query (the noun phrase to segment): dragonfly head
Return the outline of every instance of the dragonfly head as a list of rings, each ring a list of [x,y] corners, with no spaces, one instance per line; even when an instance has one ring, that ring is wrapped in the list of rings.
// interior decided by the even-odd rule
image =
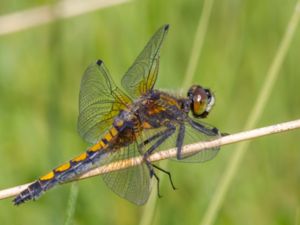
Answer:
[[[192,112],[194,117],[199,118],[204,118],[208,115],[212,108],[215,102],[215,98],[212,92],[208,89],[203,88],[199,85],[193,85],[189,90],[187,95],[190,103],[190,109]]]

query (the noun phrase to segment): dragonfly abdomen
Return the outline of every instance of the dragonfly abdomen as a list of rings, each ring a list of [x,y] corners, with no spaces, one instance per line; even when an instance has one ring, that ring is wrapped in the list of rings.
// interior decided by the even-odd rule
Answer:
[[[13,201],[15,205],[18,205],[25,202],[29,200],[34,200],[38,198],[44,192],[48,190],[58,184],[63,183],[76,178],[79,175],[89,170],[93,167],[93,163],[89,156],[87,152],[85,152],[80,155],[76,157],[68,162],[52,170],[52,171],[41,177],[33,183],[27,188],[18,195]]]
[[[42,193],[48,190],[58,184],[67,182],[92,169],[97,163],[101,161],[101,158],[105,157],[108,152],[110,144],[115,137],[118,133],[117,129],[113,126],[103,137],[102,139],[92,146],[86,151],[69,161],[57,167],[48,173],[41,177],[29,186],[16,197],[13,201],[15,205],[21,204],[29,200],[34,200],[38,198]]]

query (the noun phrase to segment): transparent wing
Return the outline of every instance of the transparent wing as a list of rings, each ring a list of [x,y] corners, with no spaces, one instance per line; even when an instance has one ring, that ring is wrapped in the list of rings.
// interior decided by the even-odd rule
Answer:
[[[202,141],[207,141],[216,139],[220,137],[220,133],[211,132],[209,135],[198,130],[193,127],[188,123],[185,123],[185,129],[183,146],[185,145],[194,143]],[[219,151],[220,147],[216,147],[214,148],[206,149],[194,154],[188,155],[183,157],[185,158],[182,159],[178,161],[182,162],[193,162],[191,163],[200,162],[204,162],[212,159],[216,156]],[[212,130],[215,128],[214,127],[199,120],[194,120],[194,122],[196,122],[208,130]]]
[[[133,167],[126,169],[105,174],[102,176],[107,186],[120,196],[138,205],[142,205],[148,200],[150,193],[151,189],[150,180],[150,175],[149,170],[144,163],[143,164]],[[112,152],[109,157],[106,158],[102,163],[106,164],[124,159],[126,159],[140,155],[138,151],[138,145],[136,141],[128,146],[117,150],[116,152]]]
[[[136,59],[133,64],[125,74],[122,79],[121,83],[125,90],[129,93],[132,98],[136,98],[146,93],[147,91],[152,89],[156,81],[159,67],[159,51],[168,30],[169,25],[164,25],[156,32]]]
[[[220,134],[212,132],[208,135],[208,134],[200,131],[191,126],[187,121],[184,124],[185,127],[183,143],[183,146],[189,144],[196,143],[202,141],[206,141],[213,140],[220,137]],[[210,160],[216,156],[219,150],[219,146],[215,148],[212,148],[203,150],[197,153],[189,155],[183,157],[183,159],[177,161],[184,162],[204,162]],[[164,132],[166,128],[162,127],[157,129],[148,129],[143,132],[143,140],[152,140],[146,143],[144,147],[144,152],[151,147],[161,135],[159,134]],[[158,147],[156,151],[160,151],[165,150],[176,147],[177,139],[180,131],[179,124],[174,124],[176,130],[173,135],[168,138]],[[193,120],[196,122],[207,130],[212,130],[215,128],[207,124],[205,124],[199,120]],[[176,160],[178,158],[173,158]],[[154,137],[157,136],[157,138]]]
[[[87,69],[82,77],[80,90],[79,101],[78,131],[81,136],[86,141],[94,144],[107,129],[111,125],[114,118],[119,112],[121,110],[127,107],[131,102],[130,98],[117,87],[114,83],[108,71],[101,60],[99,60],[96,62],[91,64]]]

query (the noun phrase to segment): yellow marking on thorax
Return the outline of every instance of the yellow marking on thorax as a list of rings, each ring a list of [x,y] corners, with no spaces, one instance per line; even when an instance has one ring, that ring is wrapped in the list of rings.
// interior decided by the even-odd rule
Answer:
[[[156,108],[151,108],[148,113],[150,115],[157,114],[165,110],[165,108],[158,106],[154,107]]]
[[[72,159],[72,162],[79,162],[85,160],[87,157],[87,153],[85,152],[76,157]]]
[[[45,175],[41,177],[40,178],[41,181],[49,180],[53,178],[55,174],[54,173],[52,170],[51,172],[50,172]]]
[[[56,172],[62,172],[70,168],[71,166],[70,162],[68,162],[66,163],[61,165],[54,170]]]
[[[161,98],[167,102],[169,103],[167,104],[174,105],[176,105],[179,109],[180,106],[177,101],[173,98],[169,96],[163,95],[161,95]]]
[[[153,127],[148,123],[148,122],[144,121],[142,125],[144,129],[148,129]]]

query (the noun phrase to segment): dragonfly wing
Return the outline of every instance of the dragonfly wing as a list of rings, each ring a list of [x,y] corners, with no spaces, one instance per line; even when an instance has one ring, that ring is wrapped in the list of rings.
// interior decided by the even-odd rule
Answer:
[[[111,125],[114,118],[119,112],[121,110],[127,107],[131,102],[130,98],[117,87],[114,83],[108,71],[101,60],[96,61],[98,62],[93,63],[88,67],[83,76],[81,82],[80,92],[79,99],[79,106],[78,129],[79,134],[88,142],[95,143],[99,138]]]
[[[136,98],[144,94],[148,91],[152,89],[156,81],[159,67],[159,53],[160,49],[168,30],[169,25],[164,25],[156,32],[136,59],[132,66],[128,70],[123,77],[121,83],[125,90],[129,93],[131,97]]]
[[[113,172],[105,174],[102,176],[104,180],[108,187],[121,197],[126,199],[138,205],[142,205],[148,200],[150,193],[151,189],[150,180],[150,175],[149,170],[146,165],[143,163],[137,166],[128,168],[123,170]],[[137,156],[140,156],[138,149],[138,144],[135,142],[127,146],[117,150],[116,152],[112,152],[103,163],[107,164],[113,162]]]
[[[185,124],[185,130],[184,135],[183,146],[186,145],[199,142],[202,141],[208,141],[216,139],[220,137],[221,136],[220,134],[214,127],[199,120],[194,119],[191,121],[198,126],[196,129],[195,125],[193,126],[187,122]],[[219,147],[215,147],[213,148],[205,149],[193,154],[182,156],[184,157],[178,161],[182,162],[204,162],[212,159],[216,156],[219,151]],[[179,132],[179,128],[178,130],[177,137],[180,135]]]

